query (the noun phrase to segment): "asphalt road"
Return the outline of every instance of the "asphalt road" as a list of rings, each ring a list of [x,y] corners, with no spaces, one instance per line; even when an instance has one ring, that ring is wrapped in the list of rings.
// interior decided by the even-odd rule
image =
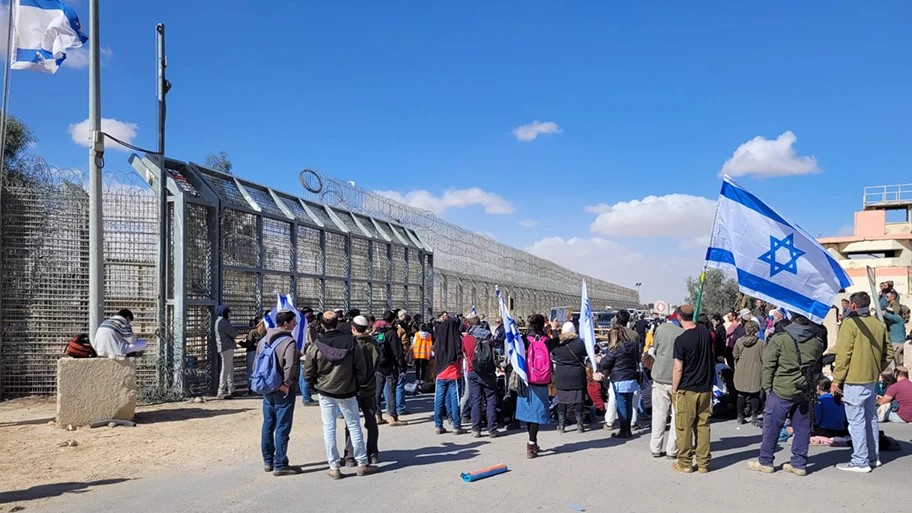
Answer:
[[[846,474],[834,469],[836,463],[849,460],[849,448],[811,447],[809,476],[802,478],[781,472],[770,475],[749,472],[745,462],[757,456],[761,430],[748,425],[738,429],[733,421],[713,423],[711,473],[682,475],[671,470],[669,460],[650,457],[647,430],[625,443],[609,438],[608,432],[598,428],[581,434],[572,429],[561,436],[552,427],[539,433],[539,442],[546,455],[535,460],[525,459],[525,431],[515,431],[497,439],[435,434],[430,416],[431,397],[410,398],[410,409],[422,411],[408,417],[409,427],[380,426],[381,474],[365,477],[354,476],[354,469],[344,469],[350,476],[335,482],[326,475],[325,448],[318,428],[319,408],[298,408],[291,440],[290,463],[303,465],[305,474],[279,478],[263,472],[258,447],[250,447],[250,462],[193,475],[176,472],[155,478],[96,484],[67,491],[34,511],[98,512],[103,511],[191,512],[366,511],[420,513],[485,510],[512,511],[571,511],[571,502],[591,512],[726,511],[770,513],[771,508],[806,513],[844,511],[878,511],[894,507],[912,472],[912,425],[885,424],[882,429],[902,443],[903,451],[881,454],[884,466],[870,474]],[[462,483],[460,473],[500,464],[506,463],[511,471],[476,483]],[[783,445],[777,455],[777,465],[787,461],[790,445]],[[215,433],[211,445],[198,450],[220,450]]]

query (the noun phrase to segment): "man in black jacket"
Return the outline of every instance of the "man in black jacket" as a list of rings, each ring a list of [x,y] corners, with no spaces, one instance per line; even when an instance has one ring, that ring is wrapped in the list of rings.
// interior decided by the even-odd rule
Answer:
[[[379,358],[379,347],[372,335],[368,333],[369,320],[363,316],[358,315],[352,318],[352,328],[351,332],[364,357],[367,377],[366,384],[359,389],[358,396],[358,403],[364,418],[364,426],[367,433],[367,439],[366,446],[370,463],[374,465],[379,463],[378,439],[379,435],[378,425],[376,420],[377,406],[375,394],[377,385],[374,378],[376,371],[376,365]],[[353,446],[349,429],[346,427],[345,433],[346,443],[344,458],[347,466],[356,466]]]
[[[376,334],[380,349],[376,378],[377,388],[377,400],[378,406],[385,397],[387,412],[391,418],[389,426],[405,426],[407,422],[400,420],[398,411],[396,388],[400,375],[406,373],[407,369],[402,349],[402,344],[394,321],[396,317],[394,313],[388,310],[383,313],[381,320],[375,326]],[[378,424],[385,424],[388,422],[382,418],[382,414],[378,410],[377,417]]]
[[[327,451],[327,457],[330,468],[328,473],[331,478],[339,480],[342,476],[340,470],[341,460],[336,444],[336,410],[341,411],[350,434],[354,450],[354,457],[358,465],[357,474],[361,476],[373,474],[379,471],[377,467],[370,465],[360,424],[357,395],[360,388],[366,384],[369,377],[363,354],[350,333],[344,334],[338,330],[339,319],[334,312],[325,312],[320,319],[325,331],[322,337],[307,347],[304,368],[304,378],[320,395],[320,404],[323,422],[324,439]]]

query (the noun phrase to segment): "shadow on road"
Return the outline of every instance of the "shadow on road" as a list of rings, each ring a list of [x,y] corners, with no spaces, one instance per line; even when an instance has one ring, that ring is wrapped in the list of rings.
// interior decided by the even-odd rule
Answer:
[[[21,426],[38,425],[46,424],[55,420],[52,416],[48,418],[38,419],[33,419],[14,422],[0,422],[0,428]]]
[[[0,504],[22,501],[41,499],[58,496],[69,493],[84,493],[93,487],[120,483],[130,480],[125,478],[120,478],[116,479],[108,479],[89,482],[69,482],[40,485],[23,490],[4,492],[0,492]]]
[[[441,446],[422,447],[411,450],[401,450],[381,451],[380,456],[383,462],[392,462],[381,466],[384,472],[410,467],[426,465],[432,465],[438,463],[469,460],[479,455],[478,447],[485,445],[489,442],[473,442],[465,444],[456,444],[452,442],[444,442]]]
[[[248,411],[244,409],[215,409],[211,410],[199,408],[187,408],[183,409],[166,409],[154,411],[136,413],[136,424],[144,424],[174,422],[195,419],[201,419],[240,413]]]

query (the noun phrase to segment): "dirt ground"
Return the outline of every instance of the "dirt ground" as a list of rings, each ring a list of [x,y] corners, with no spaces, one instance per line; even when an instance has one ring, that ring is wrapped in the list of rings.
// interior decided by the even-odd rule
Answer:
[[[258,447],[262,419],[260,399],[207,400],[203,403],[187,402],[138,406],[135,428],[121,427],[79,428],[75,431],[68,431],[53,424],[56,406],[54,398],[24,398],[0,403],[0,497],[0,512],[8,511],[7,506],[29,504],[27,490],[49,485],[55,486],[148,477],[165,472],[195,472],[218,469],[251,458],[251,447]],[[73,440],[77,445],[59,446]]]

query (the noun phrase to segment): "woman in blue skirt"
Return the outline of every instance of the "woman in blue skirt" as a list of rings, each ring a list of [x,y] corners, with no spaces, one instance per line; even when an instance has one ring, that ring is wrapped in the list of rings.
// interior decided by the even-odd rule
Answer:
[[[550,350],[553,343],[544,335],[545,317],[539,313],[529,317],[528,322],[530,329],[529,333],[523,337],[525,345],[529,382],[528,386],[520,386],[517,392],[516,419],[527,422],[529,439],[527,445],[527,458],[532,459],[538,456],[540,449],[537,442],[537,436],[540,425],[550,424],[548,386],[551,380],[552,366],[550,358]]]

